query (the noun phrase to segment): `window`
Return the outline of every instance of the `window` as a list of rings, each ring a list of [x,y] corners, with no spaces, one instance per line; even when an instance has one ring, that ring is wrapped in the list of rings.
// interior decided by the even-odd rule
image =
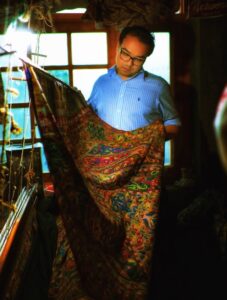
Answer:
[[[52,75],[68,84],[70,84],[81,90],[86,100],[89,97],[93,84],[97,77],[107,72],[108,59],[107,42],[107,32],[66,32],[64,33],[45,33],[36,38],[34,36],[31,48],[32,60],[37,63],[48,71]],[[46,162],[43,165],[43,171],[48,173],[48,168]],[[93,45],[98,43],[99,47],[94,49]],[[41,56],[37,55],[36,49],[38,49]]]
[[[152,55],[148,57],[144,65],[144,68],[148,71],[155,74],[159,75],[162,77],[170,84],[171,73],[170,58],[170,33],[168,32],[155,32],[155,47],[153,52]],[[170,166],[171,164],[171,141],[166,141],[165,143],[164,164],[166,166]]]
[[[38,39],[33,38],[32,49],[32,60],[37,63],[47,70],[53,75],[59,79],[78,88],[82,92],[86,99],[89,97],[93,84],[97,77],[107,72],[108,61],[107,38],[107,32],[66,32],[68,33],[63,33],[41,34]],[[39,54],[43,56],[36,56],[36,49],[39,49]],[[93,48],[96,44],[100,45],[96,48]],[[67,48],[68,42],[70,46]],[[59,50],[59,44],[61,45]]]
[[[86,100],[90,94],[94,81],[102,74],[106,72],[108,68],[114,64],[116,47],[118,35],[116,32],[110,29],[106,30],[99,30],[95,29],[93,24],[84,23],[74,15],[67,16],[56,14],[54,18],[55,24],[55,33],[31,34],[30,39],[31,43],[30,48],[30,55],[33,61],[38,64],[53,75],[68,84],[76,87],[81,90]],[[39,133],[28,99],[28,93],[25,80],[11,80],[13,78],[23,77],[21,71],[17,69],[18,61],[14,66],[13,72],[10,76],[7,70],[7,59],[0,60],[5,89],[7,89],[10,78],[10,85],[21,92],[14,98],[11,94],[8,100],[11,105],[15,119],[21,127],[26,128],[26,131],[16,136],[11,136],[13,142],[18,142],[24,139],[27,143],[31,143],[33,137],[35,142],[41,142]],[[170,82],[170,34],[167,32],[155,32],[156,44],[154,52],[145,63],[145,69],[156,74],[160,75]],[[171,142],[165,143],[165,166],[171,165]],[[48,172],[48,169],[43,150],[42,149],[43,167],[43,173]],[[34,131],[34,137],[30,134]],[[98,44],[98,47],[93,46]]]

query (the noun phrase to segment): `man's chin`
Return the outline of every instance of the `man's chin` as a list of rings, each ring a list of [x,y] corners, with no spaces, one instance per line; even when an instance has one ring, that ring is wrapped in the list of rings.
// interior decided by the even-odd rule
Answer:
[[[120,71],[119,74],[120,75],[127,77],[130,77],[134,75],[134,73],[132,73],[129,69],[121,68],[123,69],[119,70]]]

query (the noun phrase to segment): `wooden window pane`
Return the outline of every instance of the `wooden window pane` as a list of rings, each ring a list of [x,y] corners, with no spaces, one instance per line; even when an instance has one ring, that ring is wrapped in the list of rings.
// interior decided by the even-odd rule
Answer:
[[[108,63],[107,50],[107,36],[106,32],[87,32],[85,33],[72,33],[71,37],[72,39],[72,61],[74,65],[105,65]]]
[[[28,45],[22,40],[26,37],[23,36],[18,33],[13,35],[9,37],[6,36],[6,34],[2,35],[0,35],[0,46],[7,51],[12,53],[12,54],[0,56],[0,67],[5,67],[9,68],[16,67],[22,67],[23,65],[22,61],[19,58],[19,56],[23,55],[23,56],[27,54],[26,49]]]
[[[107,70],[106,68],[102,68],[100,69],[81,69],[73,70],[73,85],[76,87],[81,91],[85,98],[87,100],[90,95],[93,85],[96,79],[101,75],[107,72]]]
[[[12,73],[3,72],[1,73],[3,82],[4,90],[5,88],[5,93],[7,96],[7,102],[8,104],[17,103],[28,103],[29,101],[29,95],[27,86],[27,82],[21,79],[25,78],[24,72],[20,71],[22,72],[10,72]],[[8,92],[6,91],[9,90]]]
[[[157,74],[158,75],[162,77],[169,83],[170,83],[170,33],[168,32],[155,32],[155,46],[154,51],[151,56],[148,57],[144,65],[144,69],[151,73]],[[165,166],[170,166],[171,164],[171,141],[167,141],[166,143],[165,141],[164,163]]]
[[[9,110],[10,114],[12,117],[14,121],[21,129],[21,133],[19,134],[15,134],[11,132],[12,122],[11,116],[7,117],[7,120],[5,132],[5,139],[9,141],[14,140],[21,140],[22,138],[29,139],[31,138],[31,121],[29,108],[25,108],[14,108]],[[3,140],[3,127],[1,123],[0,128],[0,140]]]
[[[166,166],[170,166],[171,164],[171,142],[170,140],[165,142],[164,157],[164,165]]]
[[[24,138],[29,139],[31,138],[31,124],[30,115],[30,111],[29,107],[25,108],[15,108],[11,109],[11,112],[15,121],[19,126],[22,130],[22,131],[19,135],[11,134],[11,140],[16,140]]]
[[[67,70],[49,70],[49,73],[55,77],[59,79],[69,85],[69,71]]]
[[[33,40],[31,50],[32,48],[32,54],[33,52],[32,58],[35,62],[42,66],[51,66],[53,65],[58,66],[67,65],[68,63],[68,59],[67,38],[67,34],[65,33],[52,33],[48,34],[41,34],[38,38]],[[34,55],[34,53],[38,53],[37,52],[42,55],[46,55],[46,57],[38,56]]]
[[[144,65],[144,69],[148,71],[149,72],[156,74],[163,77],[169,84],[170,82],[170,33],[168,32],[155,32],[155,46],[154,51],[147,59]]]

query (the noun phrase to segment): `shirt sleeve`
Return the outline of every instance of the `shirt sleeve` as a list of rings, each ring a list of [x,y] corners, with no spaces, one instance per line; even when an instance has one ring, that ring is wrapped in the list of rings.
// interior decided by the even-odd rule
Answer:
[[[170,89],[170,86],[166,83],[164,83],[164,84],[159,97],[159,108],[161,115],[162,113],[164,124],[165,126],[172,125],[180,126],[181,124],[177,111],[174,104]]]
[[[99,88],[98,90],[99,83],[98,85],[98,80],[95,81],[97,82],[95,82],[90,95],[87,101],[88,105],[90,105],[93,109],[95,112],[96,110],[97,102],[96,104],[98,97],[98,92]]]

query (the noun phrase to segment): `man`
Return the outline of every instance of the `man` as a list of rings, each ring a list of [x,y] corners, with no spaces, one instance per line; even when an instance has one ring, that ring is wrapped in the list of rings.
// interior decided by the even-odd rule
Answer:
[[[170,139],[176,136],[180,125],[180,121],[177,115],[170,92],[170,88],[167,82],[162,78],[153,74],[149,73],[143,69],[143,65],[147,57],[152,54],[154,47],[154,36],[149,31],[139,26],[125,27],[120,33],[116,56],[116,65],[109,69],[108,73],[99,77],[95,83],[90,97],[88,102],[101,119],[113,127],[119,129],[129,131],[148,125],[158,119],[162,119],[165,127],[166,139]]]

